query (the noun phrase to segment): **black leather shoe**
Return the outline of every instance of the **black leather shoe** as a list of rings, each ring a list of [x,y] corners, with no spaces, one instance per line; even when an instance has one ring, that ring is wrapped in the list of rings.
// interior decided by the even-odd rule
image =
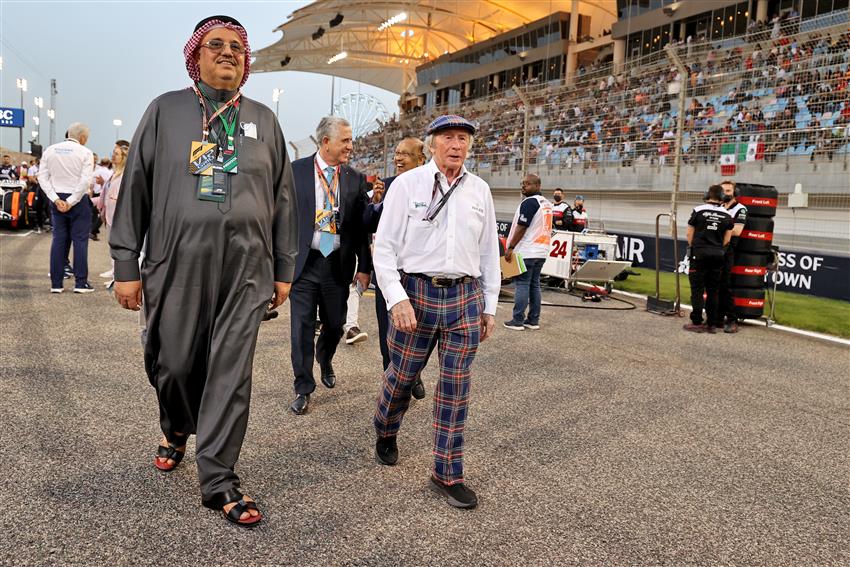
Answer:
[[[470,489],[463,483],[459,483],[452,485],[446,485],[432,477],[431,476],[430,488],[436,493],[446,498],[449,505],[457,508],[466,509],[471,509],[477,506],[478,501],[475,492]]]
[[[398,451],[396,437],[394,436],[388,437],[378,438],[376,442],[376,458],[379,463],[385,465],[392,466],[396,464],[398,460]]]
[[[310,394],[299,394],[292,403],[290,408],[294,414],[298,415],[302,415],[307,413],[309,406],[309,402]]]
[[[329,368],[321,370],[321,381],[324,386],[330,389],[334,388],[336,381],[336,377],[332,366],[327,367]]]
[[[415,399],[419,400],[424,399],[425,395],[425,390],[424,385],[421,378],[421,374],[416,376],[417,377],[412,387],[412,395]]]

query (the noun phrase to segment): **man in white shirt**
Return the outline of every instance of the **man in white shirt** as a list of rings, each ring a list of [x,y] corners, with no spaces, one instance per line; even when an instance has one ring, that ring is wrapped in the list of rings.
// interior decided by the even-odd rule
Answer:
[[[81,123],[74,123],[69,127],[67,140],[48,147],[44,152],[38,174],[38,181],[48,200],[53,203],[52,214],[53,232],[50,263],[51,293],[61,293],[63,289],[63,273],[69,241],[73,241],[74,253],[73,265],[75,280],[74,293],[88,293],[95,290],[87,281],[88,275],[87,251],[91,224],[91,203],[87,193],[93,177],[93,154],[85,145],[89,136],[89,127]]]
[[[464,429],[469,392],[470,368],[480,342],[492,335],[501,280],[495,211],[489,185],[463,167],[477,128],[461,116],[438,117],[426,129],[426,145],[433,157],[429,163],[398,175],[385,199],[382,215],[375,238],[374,261],[376,275],[390,314],[388,341],[391,360],[385,374],[373,424],[377,432],[376,455],[380,463],[393,466],[399,458],[396,437],[411,398],[411,388],[434,342],[438,345],[440,372],[434,406],[434,464],[430,487],[448,500],[449,505],[470,509],[477,505],[476,494],[464,485],[463,466]]]
[[[527,270],[514,278],[515,297],[512,320],[504,322],[504,328],[522,331],[526,329],[538,330],[542,299],[540,285],[541,270],[549,253],[551,239],[553,215],[552,204],[541,193],[541,181],[537,175],[529,174],[522,181],[521,189],[524,199],[517,208],[506,244],[505,259],[510,262],[515,252],[523,257]]]

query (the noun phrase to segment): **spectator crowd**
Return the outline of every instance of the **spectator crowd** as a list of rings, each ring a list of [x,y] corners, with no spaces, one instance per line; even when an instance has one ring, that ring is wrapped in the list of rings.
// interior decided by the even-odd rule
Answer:
[[[848,152],[850,116],[850,31],[819,31],[788,36],[755,27],[733,47],[687,42],[676,47],[687,71],[684,77],[661,52],[629,63],[620,71],[609,64],[580,68],[574,86],[562,83],[528,84],[522,87],[529,102],[528,164],[556,168],[647,165],[672,165],[675,148],[678,97],[682,83],[688,85],[682,157],[685,163],[702,164],[718,163],[724,144],[757,144],[756,153],[749,158],[772,162],[785,155],[832,160],[837,153]],[[477,99],[449,109],[480,123],[472,167],[497,171],[504,169],[521,170],[524,147],[525,105],[510,89],[493,98]],[[385,123],[380,129],[357,140],[356,166],[367,169],[383,163],[385,135],[391,146],[408,132],[418,132],[437,115],[448,111],[444,108],[417,109]]]

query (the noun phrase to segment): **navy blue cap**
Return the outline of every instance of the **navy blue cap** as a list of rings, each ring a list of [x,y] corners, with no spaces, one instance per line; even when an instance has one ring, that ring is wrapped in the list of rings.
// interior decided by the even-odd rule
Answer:
[[[585,200],[584,196],[582,195],[576,195],[575,199],[573,200]]]
[[[430,135],[436,132],[447,129],[454,128],[467,130],[472,135],[476,134],[477,127],[473,123],[461,116],[457,115],[444,115],[437,118],[430,123],[426,130],[426,135]]]

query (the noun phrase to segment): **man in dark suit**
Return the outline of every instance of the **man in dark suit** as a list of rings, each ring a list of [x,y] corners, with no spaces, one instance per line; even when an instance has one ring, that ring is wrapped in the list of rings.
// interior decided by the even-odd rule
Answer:
[[[311,394],[314,390],[313,361],[314,353],[320,367],[322,384],[333,389],[337,380],[331,363],[343,333],[350,282],[356,279],[364,289],[368,288],[372,264],[367,231],[363,223],[367,200],[365,175],[346,165],[352,153],[352,130],[348,122],[340,117],[331,116],[322,118],[317,128],[316,138],[321,143],[318,152],[310,157],[294,161],[292,165],[299,211],[298,250],[294,279],[290,295],[291,315],[291,357],[295,377],[294,384],[296,397],[290,407],[294,413],[300,415],[307,412]],[[317,307],[322,328],[314,347],[314,326]]]
[[[383,200],[392,183],[399,174],[423,165],[426,161],[423,141],[415,137],[407,137],[400,141],[396,148],[393,161],[396,167],[396,175],[383,180],[383,190],[376,187],[370,203],[365,209],[364,222],[369,233],[376,233],[383,209]],[[388,313],[385,299],[375,279],[375,296],[376,314],[379,331],[379,342],[382,355],[384,371],[388,367],[390,360],[389,349],[387,345]],[[412,388],[412,394],[415,399],[423,399],[425,395],[424,385],[419,375],[416,379]]]

